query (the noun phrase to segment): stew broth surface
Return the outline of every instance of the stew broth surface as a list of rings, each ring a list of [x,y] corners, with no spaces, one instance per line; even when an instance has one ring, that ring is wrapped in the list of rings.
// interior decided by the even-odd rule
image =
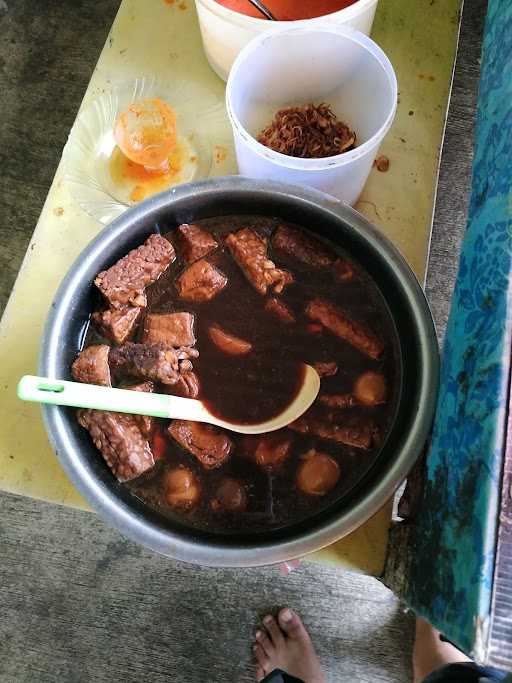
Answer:
[[[185,301],[177,296],[175,281],[188,266],[181,258],[179,245],[172,230],[164,235],[176,247],[177,259],[158,281],[147,289],[147,314],[185,311],[193,314],[198,358],[192,362],[200,383],[199,397],[213,413],[229,420],[243,422],[260,422],[280,413],[300,390],[304,363],[337,363],[337,374],[322,377],[320,394],[351,394],[356,379],[364,372],[374,371],[384,375],[387,387],[387,401],[376,406],[352,405],[342,409],[333,409],[316,402],[307,414],[341,425],[370,419],[374,425],[374,442],[368,449],[341,444],[309,434],[283,429],[278,434],[292,439],[290,454],[277,468],[265,468],[256,462],[245,436],[226,431],[233,443],[232,454],[221,467],[209,470],[166,433],[170,420],[159,420],[152,442],[159,441],[163,454],[150,471],[125,484],[134,495],[165,516],[194,527],[225,534],[258,532],[288,526],[319,512],[349,492],[374,463],[389,432],[395,414],[400,388],[399,344],[395,327],[382,295],[359,263],[355,264],[358,276],[348,283],[335,279],[331,267],[315,268],[272,248],[272,235],[282,219],[244,215],[214,218],[195,222],[217,238],[220,247],[204,257],[228,278],[228,284],[214,299],[201,303]],[[277,266],[293,274],[295,282],[287,285],[282,293],[263,296],[254,289],[224,244],[225,236],[242,228],[250,228],[268,239],[268,256]],[[304,310],[308,302],[319,298],[332,302],[352,319],[371,329],[384,344],[384,352],[378,360],[374,360],[308,318]],[[305,494],[297,486],[298,471],[312,449],[331,457],[340,468],[337,485],[323,495]],[[187,510],[169,506],[164,491],[166,474],[181,464],[197,475],[200,491],[198,503]],[[246,498],[245,509],[231,512],[212,509],[214,492],[227,476],[242,483]],[[214,324],[253,345],[251,352],[240,356],[229,356],[212,343],[209,330]],[[286,324],[264,309],[268,299],[273,296],[288,306],[295,316],[295,322]],[[98,342],[97,333],[91,328],[85,346]],[[321,240],[340,256],[353,260],[338,248]],[[142,339],[143,318],[139,323],[135,341]],[[156,392],[166,388],[157,385]]]

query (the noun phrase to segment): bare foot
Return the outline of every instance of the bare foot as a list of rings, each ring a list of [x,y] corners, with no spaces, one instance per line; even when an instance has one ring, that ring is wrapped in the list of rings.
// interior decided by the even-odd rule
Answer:
[[[473,661],[451,644],[440,639],[440,632],[433,628],[428,622],[421,618],[416,618],[416,633],[413,654],[414,683],[420,683],[431,673],[437,669],[449,664],[467,662]]]
[[[306,683],[325,683],[325,679],[321,670],[319,661],[309,636],[299,617],[290,608],[285,608],[278,614],[278,622],[272,616],[268,615],[262,620],[266,628],[256,631],[256,641],[253,648],[257,662],[256,679],[260,683],[273,669],[280,669],[302,680]]]

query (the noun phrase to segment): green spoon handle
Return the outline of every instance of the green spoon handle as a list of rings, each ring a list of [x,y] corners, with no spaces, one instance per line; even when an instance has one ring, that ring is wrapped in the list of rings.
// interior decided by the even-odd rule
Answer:
[[[172,418],[211,422],[212,417],[200,401],[162,394],[157,394],[106,387],[63,380],[26,375],[19,382],[17,391],[18,397],[22,400],[47,404],[86,408],[167,418]]]

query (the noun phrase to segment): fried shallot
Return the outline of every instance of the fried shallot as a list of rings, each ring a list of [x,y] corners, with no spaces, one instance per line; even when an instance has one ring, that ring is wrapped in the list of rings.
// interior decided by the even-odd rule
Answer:
[[[259,134],[258,141],[262,144],[276,151],[289,156],[304,158],[319,158],[337,155],[354,148],[356,143],[356,134],[346,124],[339,120],[328,104],[322,103],[317,105],[310,103],[302,106],[280,109],[275,115],[272,123]]]

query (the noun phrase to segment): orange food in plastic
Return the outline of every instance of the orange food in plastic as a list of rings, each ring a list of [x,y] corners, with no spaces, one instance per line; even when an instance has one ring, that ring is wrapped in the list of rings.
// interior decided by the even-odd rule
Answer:
[[[117,144],[125,156],[135,163],[151,169],[166,171],[168,166],[168,157],[177,144],[176,121],[176,116],[172,108],[160,99],[154,99],[140,100],[131,104],[128,109],[120,114],[115,124],[114,135]]]

